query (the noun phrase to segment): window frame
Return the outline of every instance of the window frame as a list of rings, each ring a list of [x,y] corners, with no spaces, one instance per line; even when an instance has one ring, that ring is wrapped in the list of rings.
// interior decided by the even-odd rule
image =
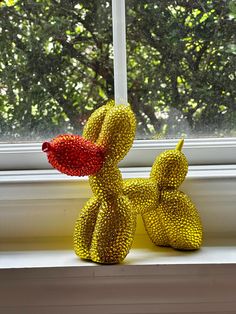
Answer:
[[[200,138],[198,139],[186,139],[184,144],[183,151],[188,159],[189,165],[215,165],[236,164],[236,138]],[[33,143],[4,144],[0,144],[0,171],[9,170],[19,170],[50,169],[51,167],[47,160],[46,155],[42,152],[41,147],[42,143],[38,143],[32,142]],[[135,140],[130,151],[120,164],[121,167],[150,167],[158,155],[165,150],[172,149],[176,146],[178,139],[167,139],[165,140]]]

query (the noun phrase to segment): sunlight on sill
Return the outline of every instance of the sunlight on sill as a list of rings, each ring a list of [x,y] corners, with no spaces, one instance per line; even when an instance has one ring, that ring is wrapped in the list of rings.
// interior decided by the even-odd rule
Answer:
[[[194,251],[183,251],[175,250],[171,248],[157,247],[153,245],[147,235],[136,235],[132,249],[124,261],[121,265],[182,265],[227,264],[236,264],[236,241],[235,237],[218,239],[218,238],[207,239],[200,250]],[[24,242],[14,241],[0,244],[1,253],[0,254],[0,269],[8,269],[58,267],[73,267],[100,266],[98,264],[82,260],[76,256],[73,250],[71,238],[56,239],[28,240]]]

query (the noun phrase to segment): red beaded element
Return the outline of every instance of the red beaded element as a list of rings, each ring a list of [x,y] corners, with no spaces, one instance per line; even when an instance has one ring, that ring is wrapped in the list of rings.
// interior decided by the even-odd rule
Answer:
[[[56,137],[50,142],[45,142],[42,146],[42,150],[47,153],[48,160],[51,165],[55,168],[61,172],[71,176],[84,176],[94,174],[98,172],[102,167],[105,157],[103,148],[89,141],[78,135],[63,134]]]

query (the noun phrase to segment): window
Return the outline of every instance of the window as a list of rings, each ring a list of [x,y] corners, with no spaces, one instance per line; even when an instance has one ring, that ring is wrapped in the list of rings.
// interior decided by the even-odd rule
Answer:
[[[127,33],[128,53],[129,99],[135,110],[139,123],[138,138],[174,138],[184,136],[188,138],[217,137],[236,136],[235,119],[236,114],[235,107],[236,94],[235,89],[235,36],[234,32],[235,20],[235,5],[230,1],[137,1],[127,0]]]
[[[0,242],[3,267],[40,267],[35,271],[31,269],[26,282],[34,282],[21,290],[24,295],[32,295],[36,286],[41,287],[44,294],[38,303],[39,289],[35,298],[36,306],[44,305],[45,293],[51,298],[50,291],[60,291],[62,281],[58,280],[54,290],[47,279],[51,277],[74,283],[70,290],[63,282],[67,292],[75,289],[74,280],[80,284],[86,282],[85,275],[80,281],[76,267],[71,271],[70,266],[79,266],[71,251],[71,236],[78,211],[91,194],[86,178],[67,177],[51,169],[40,149],[42,140],[62,132],[80,133],[85,121],[94,109],[113,95],[113,67],[111,1],[36,0],[7,0],[0,2],[0,143]],[[210,260],[205,260],[206,255],[193,255],[191,271],[185,270],[189,260],[178,251],[174,260],[184,264],[179,268],[168,265],[171,254],[167,254],[160,263],[157,257],[153,264],[165,263],[163,270],[156,267],[147,269],[140,249],[137,263],[143,263],[144,275],[140,277],[140,269],[129,267],[130,277],[123,277],[139,286],[133,277],[145,278],[149,275],[152,288],[158,269],[162,277],[160,289],[165,282],[182,283],[186,292],[185,280],[189,281],[190,295],[189,311],[194,310],[204,311],[207,298],[200,293],[195,293],[197,299],[192,299],[193,278],[197,273],[196,282],[200,282],[199,291],[216,291],[209,288],[209,282],[216,282],[221,287],[231,283],[232,270],[227,268],[227,263],[235,264],[235,248],[231,248],[235,235],[236,172],[235,107],[234,73],[235,44],[233,40],[235,19],[235,5],[230,1],[140,1],[126,0],[127,12],[127,42],[129,99],[138,120],[137,139],[129,154],[122,164],[124,177],[147,177],[153,160],[162,150],[173,148],[177,141],[170,138],[186,135],[185,152],[191,165],[187,183],[182,187],[192,198],[199,209],[204,223],[205,235],[217,238],[209,251]],[[211,296],[209,310],[232,309],[234,299],[227,293],[219,299],[218,289],[214,300]],[[163,304],[163,292],[159,305],[166,311],[186,310],[186,294],[177,298],[176,305],[167,298]],[[15,300],[9,288],[10,298],[4,298],[6,307],[24,307],[24,296]],[[141,312],[156,311],[152,303],[156,296],[149,297],[149,293]],[[112,291],[108,285],[107,269],[98,267],[97,277],[106,276],[105,287]],[[19,287],[19,278],[16,271],[8,287]],[[45,299],[50,312],[58,301]],[[143,224],[138,224],[137,235],[144,235]],[[94,271],[88,281],[94,289]],[[41,277],[45,278],[49,293],[43,287]],[[60,294],[59,306],[54,312],[63,311]],[[122,299],[125,311],[130,300]],[[71,304],[76,305],[79,297],[76,292],[76,301],[70,300]],[[217,268],[212,268],[216,262],[223,263]],[[211,264],[211,277],[207,266],[206,262]],[[205,269],[202,278],[198,275],[201,269]],[[26,269],[19,276],[24,279]],[[117,275],[120,288],[120,270]],[[2,278],[9,279],[7,271]],[[176,299],[176,289],[172,289],[174,297]],[[111,273],[114,277],[114,269],[109,267]],[[146,280],[144,290],[148,292]],[[64,276],[56,276],[62,271]],[[148,263],[153,263],[152,256]]]
[[[111,96],[113,87],[111,48],[112,40],[111,11],[110,4],[105,1],[45,1],[14,1],[11,6],[2,5],[0,25],[1,29],[1,53],[0,62],[1,80],[0,121],[2,141],[40,141],[45,138],[51,137],[64,132],[75,132],[80,133],[85,122],[93,109],[102,104],[107,96]]]
[[[1,16],[0,23],[1,34],[0,43],[0,118],[1,142],[41,141],[63,132],[81,133],[84,124],[91,112],[110,98],[114,98],[113,83],[113,65],[111,1],[98,0],[94,1],[20,1],[2,1],[0,12]],[[235,7],[232,1],[139,1],[127,0],[127,46],[128,84],[129,100],[138,120],[137,139],[152,139],[177,138],[184,136],[188,138],[217,137],[234,137],[236,132],[235,89],[235,44],[234,39]]]

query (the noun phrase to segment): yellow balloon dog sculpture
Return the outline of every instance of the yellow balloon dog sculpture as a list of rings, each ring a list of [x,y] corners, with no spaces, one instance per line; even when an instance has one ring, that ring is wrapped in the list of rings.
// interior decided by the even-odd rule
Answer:
[[[151,239],[156,245],[169,246],[179,249],[196,249],[200,247],[202,239],[202,231],[200,219],[196,210],[190,199],[182,192],[176,190],[184,180],[188,168],[187,161],[181,150],[182,142],[177,146],[176,150],[166,151],[158,157],[152,168],[150,179],[132,179],[124,181],[118,168],[118,164],[128,152],[132,145],[134,139],[136,126],[135,118],[130,106],[119,105],[115,106],[112,100],[105,105],[96,110],[89,118],[84,129],[83,136],[64,134],[55,138],[50,142],[43,143],[42,150],[47,153],[48,159],[52,166],[65,174],[81,176],[89,175],[89,182],[94,196],[89,200],[82,210],[76,223],[74,234],[74,247],[76,254],[82,258],[105,264],[119,263],[126,257],[132,245],[136,226],[136,214],[141,213],[147,231]]]

